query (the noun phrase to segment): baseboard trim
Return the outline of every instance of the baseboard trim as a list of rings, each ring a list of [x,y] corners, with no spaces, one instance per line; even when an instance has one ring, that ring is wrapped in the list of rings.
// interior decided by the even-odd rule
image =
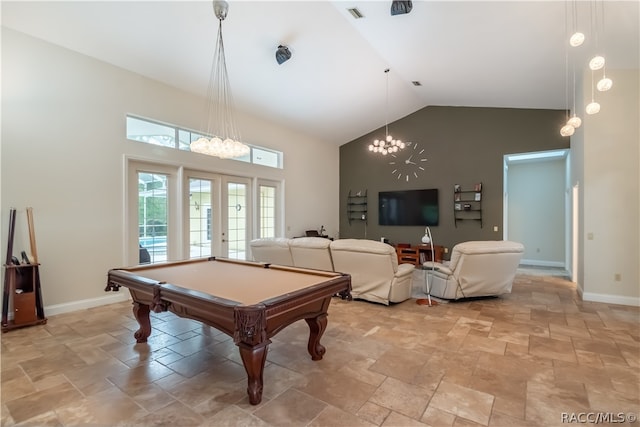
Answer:
[[[532,266],[549,267],[553,267],[564,268],[565,266],[564,262],[556,261],[531,260],[527,259],[522,259],[520,262],[520,267]]]
[[[605,303],[640,307],[640,298],[636,297],[618,296],[620,295],[603,294],[588,292],[581,292],[584,301]]]
[[[44,307],[45,313],[48,317],[49,316],[67,313],[85,309],[126,301],[130,299],[130,295],[129,292],[114,292],[107,296],[82,300],[74,301],[67,303],[57,304]]]

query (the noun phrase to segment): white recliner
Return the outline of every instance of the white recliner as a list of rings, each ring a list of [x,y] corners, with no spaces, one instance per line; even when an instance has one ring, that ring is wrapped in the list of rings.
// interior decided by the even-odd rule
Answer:
[[[351,294],[353,298],[366,300],[387,305],[391,302],[395,303],[404,301],[411,298],[412,284],[412,277],[415,266],[411,264],[398,264],[396,250],[390,245],[376,241],[360,239],[342,239],[331,242],[330,247],[334,270],[338,272],[350,273],[352,288]]]
[[[453,300],[464,298],[487,296],[495,296],[511,292],[513,282],[525,247],[520,243],[508,241],[469,241],[455,245],[452,250],[450,260],[447,264],[432,262],[427,262],[422,265],[427,271],[431,296]]]

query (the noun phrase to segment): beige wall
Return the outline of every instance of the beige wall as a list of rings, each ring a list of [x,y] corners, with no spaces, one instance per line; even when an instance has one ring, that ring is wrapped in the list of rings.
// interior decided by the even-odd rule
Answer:
[[[572,137],[572,151],[577,155],[574,159],[576,165],[573,176],[574,184],[579,183],[581,206],[579,245],[580,249],[578,283],[585,300],[604,301],[634,305],[640,305],[640,174],[640,135],[639,131],[640,113],[640,72],[636,70],[608,70],[606,74],[614,80],[614,86],[609,92],[596,95],[601,107],[600,113],[592,116],[585,115],[583,127]],[[582,102],[586,105],[591,99],[591,81],[590,72],[584,77]],[[620,274],[621,280],[615,281],[615,274]]]
[[[285,191],[285,228],[287,236],[300,235],[307,229],[325,226],[330,235],[338,233],[338,175],[327,171],[337,171],[339,150],[334,144],[314,139],[252,116],[238,114],[239,126],[246,142],[284,151],[284,171],[198,155],[130,141],[125,138],[125,115],[129,113],[195,129],[203,122],[203,99],[96,60],[7,29],[2,28],[2,99],[1,216],[2,256],[5,256],[9,207],[17,207],[19,219],[18,228],[25,229],[24,208],[33,207],[45,307],[48,314],[105,302],[104,286],[108,269],[122,265],[124,261],[124,156],[183,165],[189,168],[242,176],[259,177],[283,182]],[[25,236],[21,231],[14,252],[24,249]]]

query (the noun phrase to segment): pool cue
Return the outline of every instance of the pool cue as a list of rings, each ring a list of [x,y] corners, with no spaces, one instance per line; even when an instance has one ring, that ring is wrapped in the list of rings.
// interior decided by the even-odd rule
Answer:
[[[1,322],[3,327],[8,325],[8,314],[10,294],[10,275],[7,268],[5,271],[5,276],[3,294],[2,319]],[[8,242],[5,267],[12,264],[12,258],[13,244],[15,229],[16,209],[11,207],[10,212]]]
[[[46,322],[43,305],[42,298],[40,277],[35,235],[33,216],[33,209],[30,207],[26,207],[27,215],[31,253],[33,258],[34,272],[34,281],[35,279],[34,287],[36,303],[36,312],[38,319]]]
[[[33,220],[33,209],[30,207],[26,208],[27,214],[29,234],[30,244],[30,248],[32,259],[33,264],[37,264],[38,262],[37,250],[36,246],[35,235]]]

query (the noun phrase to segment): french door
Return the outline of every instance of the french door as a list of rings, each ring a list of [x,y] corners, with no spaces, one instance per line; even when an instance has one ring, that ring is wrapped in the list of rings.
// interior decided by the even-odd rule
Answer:
[[[126,262],[130,265],[214,256],[227,257],[237,259],[249,259],[248,244],[251,237],[252,209],[252,179],[188,170],[178,166],[159,165],[129,160],[128,166],[127,205]]]
[[[235,259],[248,259],[248,245],[250,233],[250,220],[252,216],[250,208],[251,181],[246,178],[224,176],[222,179],[222,199],[225,206],[222,221],[221,249],[224,256]]]

